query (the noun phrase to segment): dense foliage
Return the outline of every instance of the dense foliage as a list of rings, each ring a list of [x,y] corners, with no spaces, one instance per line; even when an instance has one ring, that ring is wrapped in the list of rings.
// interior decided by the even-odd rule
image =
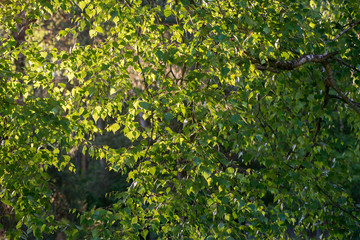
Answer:
[[[71,239],[243,239],[251,236],[259,239],[315,237],[346,239],[359,237],[360,210],[359,179],[360,99],[360,8],[356,1],[332,0],[286,0],[282,1],[216,0],[130,0],[40,1],[1,1],[0,78],[0,195],[2,204],[14,210],[7,218],[15,222],[7,228],[7,235],[17,238],[30,235],[36,238],[62,231]],[[106,207],[92,206],[87,208],[73,207],[71,217],[57,216],[54,209],[54,173],[79,174],[75,160],[76,153],[86,155],[127,177],[126,190],[108,192],[109,203]],[[116,139],[122,143],[108,144],[104,137]],[[56,19],[61,15],[67,16],[66,24]]]

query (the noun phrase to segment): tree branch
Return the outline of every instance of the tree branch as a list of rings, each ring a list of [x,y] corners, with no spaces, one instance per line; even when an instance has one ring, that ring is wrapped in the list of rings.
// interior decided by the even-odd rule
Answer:
[[[336,51],[331,53],[320,55],[309,54],[307,55],[303,55],[296,59],[288,61],[269,60],[267,63],[263,64],[262,65],[260,60],[252,57],[249,53],[245,51],[245,53],[248,57],[248,58],[251,62],[251,63],[255,64],[256,69],[264,71],[265,70],[277,73],[281,72],[283,70],[292,70],[305,64],[311,62],[319,63],[323,63],[327,61],[328,59],[333,57],[340,52]]]
[[[345,61],[340,58],[334,58],[335,60],[343,64],[349,68],[352,69],[357,72],[360,73],[360,70],[355,67],[350,65],[351,64],[346,63]]]
[[[331,53],[320,55],[314,55],[310,54],[308,55],[304,55],[296,59],[288,61],[269,61],[269,66],[272,67],[282,70],[291,70],[307,63],[311,62],[322,63],[326,61],[334,56],[340,52],[336,51]]]
[[[264,66],[259,64],[255,64],[255,68],[258,70],[264,71],[268,71],[276,73],[280,73],[281,72],[280,70],[269,67]]]
[[[360,19],[356,21],[349,25],[350,26],[339,33],[339,34],[334,37],[332,41],[335,41],[336,40],[342,35],[348,31],[356,25],[360,23]]]
[[[316,129],[313,137],[312,142],[315,143],[317,137],[320,131],[322,119],[323,118],[319,117],[316,124]],[[321,108],[323,110],[326,106],[328,102],[329,98],[329,92],[330,90],[328,85],[325,85],[325,92],[324,97],[323,104]]]
[[[329,63],[324,63],[325,72],[327,77],[327,84],[331,87],[338,93],[339,97],[358,113],[360,116],[360,111],[356,104],[344,94],[341,90],[337,85],[335,81],[333,76],[331,67],[330,67]]]
[[[321,107],[322,111],[325,108],[328,103],[329,97],[330,97],[329,92],[330,91],[329,84],[326,83],[326,80],[324,80],[325,84],[325,91],[323,103]],[[322,118],[320,116],[317,120],[315,130],[314,135],[312,139],[313,145],[315,144],[317,137],[320,131],[321,127]],[[310,157],[310,151],[307,151],[302,160],[304,162],[309,155]],[[298,168],[300,169],[304,167],[305,166],[301,165]]]
[[[359,218],[358,218],[349,211],[345,209],[336,202],[330,194],[328,194],[323,188],[322,189],[318,183],[315,183],[315,185],[319,191],[327,197],[333,205],[334,206],[350,216],[351,218],[357,222],[359,222],[360,220]]]
[[[329,94],[329,97],[332,98],[340,100],[344,102],[344,103],[348,103],[347,102],[343,100],[344,99],[336,95]],[[360,103],[353,101],[352,102],[353,104],[359,107],[360,107]]]

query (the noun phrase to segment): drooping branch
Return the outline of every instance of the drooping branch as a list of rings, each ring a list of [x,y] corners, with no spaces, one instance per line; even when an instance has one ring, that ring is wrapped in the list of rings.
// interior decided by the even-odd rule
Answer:
[[[348,27],[342,31],[337,35],[334,37],[332,41],[335,41],[336,40],[342,35],[348,31],[356,25],[360,23],[360,19],[350,24],[349,27]]]
[[[358,113],[360,116],[360,111],[357,105],[350,99],[345,95],[337,85],[334,79],[331,67],[330,67],[329,63],[324,63],[324,66],[327,79],[327,84],[331,87],[337,92],[339,97]]]

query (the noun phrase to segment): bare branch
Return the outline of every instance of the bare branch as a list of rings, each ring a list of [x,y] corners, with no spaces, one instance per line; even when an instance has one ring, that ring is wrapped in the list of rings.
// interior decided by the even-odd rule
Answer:
[[[360,23],[360,19],[356,21],[349,25],[350,26],[339,33],[339,34],[334,37],[332,41],[335,41],[336,40],[342,35],[348,31],[356,25]]]

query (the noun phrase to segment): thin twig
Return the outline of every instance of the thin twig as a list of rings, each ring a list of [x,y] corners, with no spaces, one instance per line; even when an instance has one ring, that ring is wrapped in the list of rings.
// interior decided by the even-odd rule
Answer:
[[[356,25],[360,23],[360,19],[358,20],[353,23],[349,25],[350,26],[339,33],[339,34],[334,37],[332,41],[335,41],[336,40],[342,35],[348,31]]]
[[[328,85],[325,85],[325,92],[324,97],[323,104],[321,108],[323,110],[326,106],[328,102],[329,98],[329,93],[330,89]],[[317,123],[316,130],[312,140],[313,142],[314,143],[315,143],[317,136],[320,130],[322,118],[320,117],[319,116]]]
[[[324,81],[325,86],[325,90],[323,103],[321,107],[321,110],[325,109],[325,108],[328,103],[329,97],[330,97],[329,92],[330,90],[329,85],[326,79]],[[316,125],[315,131],[314,135],[312,139],[313,145],[315,145],[316,140],[319,133],[321,129],[321,125],[322,119],[320,116],[317,120]],[[303,163],[306,159],[306,158],[310,156],[310,151],[307,151],[304,156],[302,160]],[[304,167],[305,166],[301,165],[298,168],[300,169]]]
[[[345,209],[342,207],[337,203],[333,200],[332,196],[329,195],[324,189],[319,186],[319,184],[315,183],[315,185],[321,193],[325,195],[330,201],[333,205],[342,211],[347,214],[353,219],[358,222],[360,221],[360,219],[359,219],[350,212]]]
[[[359,73],[360,73],[360,70],[355,67],[350,65],[351,64],[346,63],[345,61],[340,58],[334,58],[335,60],[343,64],[349,68],[350,68]]]
[[[329,94],[329,97],[332,98],[340,100],[345,103],[347,103],[344,99],[336,95]],[[360,103],[353,101],[351,101],[351,102],[359,107],[360,107]]]
[[[145,90],[151,97],[152,95],[149,91],[149,87],[147,82],[146,79],[144,71],[142,65],[140,61],[140,58],[139,49],[137,45],[136,50],[137,48],[137,53],[138,59],[137,61],[140,68],[141,69],[141,73],[143,78],[145,89]]]

